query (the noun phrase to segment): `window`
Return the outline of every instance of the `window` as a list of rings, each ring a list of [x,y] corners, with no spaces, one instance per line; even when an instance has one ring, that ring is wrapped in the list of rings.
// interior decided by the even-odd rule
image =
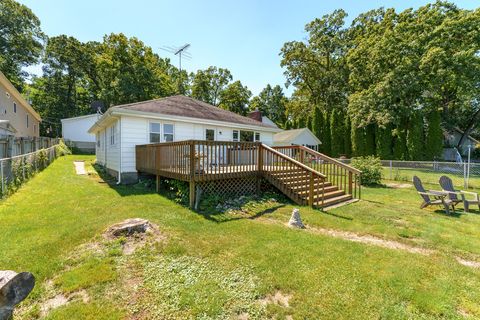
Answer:
[[[98,132],[96,135],[97,147],[100,148],[101,146],[100,135]]]
[[[170,142],[174,141],[174,125],[172,124],[164,124],[163,127],[163,131],[164,141],[166,142]]]
[[[116,125],[114,125],[110,127],[110,144],[113,145],[115,144],[115,133]]]
[[[29,116],[27,113],[26,118],[26,126],[28,129],[29,125]]]
[[[240,141],[243,142],[253,142],[254,140],[254,132],[250,131],[240,131]]]
[[[150,143],[159,143],[160,141],[160,127],[161,129],[160,123],[152,123],[154,122],[150,123]]]
[[[255,132],[255,137],[254,141],[257,142],[261,141],[260,140],[260,133],[259,132]]]
[[[214,141],[215,139],[215,130],[213,129],[206,129],[205,134],[205,140],[210,141]]]
[[[17,111],[17,106],[15,102],[13,104],[13,110],[15,114]]]
[[[239,140],[239,131],[237,130],[233,130],[233,134],[232,137],[234,142],[238,142]]]

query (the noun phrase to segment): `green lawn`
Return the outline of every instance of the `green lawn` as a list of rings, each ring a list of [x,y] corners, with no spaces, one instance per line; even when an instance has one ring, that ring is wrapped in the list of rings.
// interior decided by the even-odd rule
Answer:
[[[293,230],[285,227],[293,205],[270,202],[251,207],[248,215],[201,215],[143,187],[110,186],[95,176],[75,176],[72,161],[81,158],[90,162],[95,158],[88,156],[69,156],[59,159],[31,180],[15,194],[0,204],[0,268],[33,272],[37,278],[37,285],[32,295],[21,305],[17,318],[33,319],[45,316],[49,319],[233,319],[263,319],[267,318],[286,319],[358,319],[375,318],[398,319],[445,319],[480,318],[480,270],[460,265],[454,257],[480,261],[480,214],[478,210],[468,214],[458,211],[450,217],[435,209],[418,210],[420,199],[412,188],[398,189],[378,187],[362,189],[362,201],[325,212],[304,207],[300,208],[305,223],[312,229],[324,228],[354,232],[360,235],[369,235],[435,251],[430,256],[350,241],[305,230]],[[128,256],[121,253],[122,240],[107,243],[100,235],[109,225],[133,217],[146,218],[158,225],[166,240],[145,247]],[[48,312],[42,309],[46,300],[60,294],[70,298],[70,302]],[[287,303],[261,303],[276,293],[290,297]]]

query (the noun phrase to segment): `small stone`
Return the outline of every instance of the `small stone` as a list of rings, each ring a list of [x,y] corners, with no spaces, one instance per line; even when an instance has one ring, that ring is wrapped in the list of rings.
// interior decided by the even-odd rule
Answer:
[[[299,228],[304,229],[305,227],[301,219],[299,209],[295,208],[296,209],[293,209],[292,215],[288,223],[289,227]]]

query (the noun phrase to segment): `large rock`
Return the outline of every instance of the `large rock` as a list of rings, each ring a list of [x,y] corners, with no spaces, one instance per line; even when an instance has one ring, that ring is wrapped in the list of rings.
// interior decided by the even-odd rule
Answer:
[[[18,273],[9,270],[0,271],[0,320],[11,319],[14,307],[26,298],[33,289],[35,284],[35,278],[31,273],[27,272]]]
[[[289,227],[299,228],[304,229],[305,227],[301,219],[299,209],[295,208],[296,209],[293,209],[292,215],[288,223]]]

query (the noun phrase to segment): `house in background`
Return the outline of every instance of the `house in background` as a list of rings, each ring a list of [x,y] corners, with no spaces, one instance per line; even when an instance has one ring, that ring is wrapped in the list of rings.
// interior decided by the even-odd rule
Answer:
[[[458,128],[453,128],[450,132],[444,131],[444,144],[443,159],[449,161],[456,161],[458,156],[457,149],[460,155],[464,158],[468,156],[468,151],[470,145],[472,153],[477,145],[480,145],[480,141],[477,140],[471,136],[466,136],[463,140],[461,145],[457,148],[457,146],[464,132]]]
[[[89,133],[88,131],[97,121],[101,115],[96,113],[95,114],[63,119],[61,120],[62,126],[62,136],[68,145],[74,147],[78,149],[82,152],[89,153],[95,153],[95,135]]]
[[[170,142],[187,140],[226,141],[244,141],[261,142],[267,145],[273,145],[273,135],[283,130],[273,124],[242,116],[189,97],[179,95],[165,98],[117,106],[109,108],[101,118],[90,128],[88,132],[95,135],[97,162],[105,167],[109,173],[117,178],[119,182],[126,183],[136,182],[137,178],[135,146],[149,143]]]
[[[318,147],[322,142],[307,128],[302,128],[298,129],[287,130],[280,132],[276,133],[273,138],[273,145],[276,146],[293,146],[291,145],[305,146],[314,150],[318,151]]]
[[[0,73],[0,135],[12,135],[16,137],[39,137],[39,127],[41,120],[40,116],[22,96],[9,80],[5,76],[1,71]]]

